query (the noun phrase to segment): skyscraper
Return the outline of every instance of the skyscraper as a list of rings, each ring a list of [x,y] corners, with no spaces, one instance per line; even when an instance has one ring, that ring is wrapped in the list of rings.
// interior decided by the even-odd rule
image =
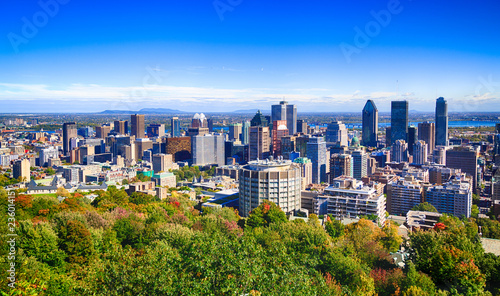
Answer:
[[[119,134],[124,135],[128,133],[128,121],[123,121],[118,120],[114,121],[114,131]]]
[[[269,157],[270,153],[270,145],[269,126],[250,126],[249,147],[249,160],[265,159]]]
[[[307,143],[307,156],[312,162],[312,183],[318,184],[322,182],[327,182],[326,170],[327,164],[326,153],[327,155],[326,143],[322,137],[310,137]]]
[[[436,126],[435,124],[436,132],[436,136],[435,138],[437,146],[448,146],[448,116],[447,101],[443,97],[439,97],[436,101],[435,118]]]
[[[251,126],[260,126],[264,127],[264,126],[268,127],[268,123],[269,124],[265,117],[263,116],[260,110],[258,110],[256,114],[254,116],[251,121]]]
[[[70,139],[76,137],[77,137],[77,132],[76,123],[74,122],[63,123],[63,152],[65,156],[67,156],[70,150]]]
[[[477,187],[477,180],[478,164],[477,166],[478,152],[474,148],[470,147],[453,147],[453,149],[446,150],[446,166],[450,168],[454,168],[458,169],[472,177],[473,181],[473,193]]]
[[[163,124],[150,124],[147,128],[147,136],[150,137],[163,137],[165,133],[165,125]]]
[[[25,159],[20,159],[15,161],[13,165],[13,177],[17,180],[20,176],[22,181],[23,182],[28,182],[30,179],[30,163],[28,159],[24,158]]]
[[[427,161],[427,156],[428,150],[427,146],[428,146],[423,140],[419,140],[411,146],[413,146],[413,163],[418,164],[425,164]]]
[[[398,140],[402,140],[407,141],[408,124],[409,126],[408,114],[409,106],[408,101],[392,101],[391,104],[391,144],[393,144]]]
[[[306,134],[308,133],[307,129],[308,127],[307,122],[306,122],[303,120],[297,120],[297,132],[300,133]]]
[[[271,112],[272,110],[271,118],[272,122],[279,120],[287,120],[287,127],[291,136],[297,132],[297,110],[295,105],[289,105],[287,101],[282,101],[277,105],[272,105]]]
[[[286,125],[287,122],[283,120],[278,120],[273,122],[272,137],[272,152],[274,156],[280,156],[282,151],[281,146],[281,138],[285,136],[288,136],[289,131]]]
[[[179,118],[177,117],[172,117],[171,122],[171,137],[180,137],[180,125]]]
[[[377,147],[378,135],[377,136],[378,129],[378,110],[376,106],[372,100],[368,100],[365,105],[362,112],[362,145],[369,147]]]
[[[425,141],[426,144],[427,142],[428,150],[428,154],[432,154],[434,150],[435,146],[435,126],[433,122],[430,122],[426,121],[418,124],[418,139],[421,140]]]
[[[353,175],[353,165],[352,156],[348,154],[332,154],[330,158],[330,184],[334,183],[334,179],[340,176],[347,176],[352,177]]]
[[[136,139],[145,138],[145,115],[134,114],[132,115],[131,116],[131,135],[135,136]]]
[[[216,164],[219,166],[223,166],[225,163],[225,149],[224,136],[219,134],[205,134],[207,135],[192,136],[192,157],[193,165],[203,165]]]
[[[403,140],[396,140],[396,142],[392,145],[391,156],[392,160],[396,162],[407,162],[408,160],[408,144]]]
[[[242,130],[241,135],[242,133],[241,141],[243,145],[247,145],[249,142],[249,138],[250,122],[248,121],[244,121],[242,124]]]
[[[416,127],[413,125],[412,125],[408,127],[407,144],[408,142],[408,151],[410,155],[413,155],[413,146],[417,141],[417,127]]]
[[[348,146],[348,139],[347,130],[344,124],[340,121],[335,121],[329,124],[328,124],[326,132],[326,142],[336,143],[340,146]]]
[[[240,123],[229,124],[229,140],[240,140],[240,135],[242,132],[242,124]]]
[[[367,176],[367,157],[368,157],[365,151],[363,150],[356,150],[352,152],[353,173],[353,177],[359,180],[360,180],[364,177]]]

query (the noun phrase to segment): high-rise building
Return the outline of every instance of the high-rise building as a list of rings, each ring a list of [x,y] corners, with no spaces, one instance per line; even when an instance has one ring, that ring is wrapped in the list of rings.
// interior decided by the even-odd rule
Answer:
[[[351,153],[352,157],[353,169],[353,177],[356,179],[360,180],[368,174],[367,167],[367,158],[368,156],[364,150],[356,150]]]
[[[408,178],[401,178],[394,182],[389,183],[387,186],[387,210],[389,214],[396,215],[405,215],[409,211],[415,206],[419,204],[423,201],[423,188],[420,182],[413,179],[413,177]]]
[[[442,146],[438,146],[433,150],[433,154],[432,161],[437,164],[446,165],[446,148],[448,147]]]
[[[77,137],[77,132],[76,123],[74,122],[63,123],[63,152],[65,156],[67,156],[70,150],[70,139],[73,138]]]
[[[326,132],[326,142],[333,143],[335,143],[340,146],[348,146],[348,135],[346,127],[341,121],[335,121],[328,124]]]
[[[375,104],[372,100],[368,100],[365,105],[362,112],[362,145],[369,147],[377,147],[378,135],[377,136],[378,130],[378,110]]]
[[[439,213],[444,213],[453,215],[459,217],[465,216],[463,217],[469,218],[471,213],[472,201],[472,192],[469,182],[459,180],[455,180],[448,183],[431,187],[426,191],[426,201],[434,206]]]
[[[162,149],[162,152],[173,155],[173,161],[175,162],[188,160],[192,158],[191,153],[191,137],[174,137],[172,138],[164,138],[165,143],[161,143],[165,145],[165,149]]]
[[[391,152],[391,159],[396,162],[407,162],[408,160],[408,144],[403,140],[396,140],[396,142],[392,145]]]
[[[425,164],[427,161],[427,150],[428,152],[427,144],[422,140],[420,140],[413,144],[413,163],[418,164]]]
[[[191,145],[192,149],[192,155],[193,165],[211,165],[215,164],[219,166],[225,165],[225,149],[224,136],[219,134],[207,134],[202,136],[193,136]]]
[[[386,202],[385,196],[382,192],[378,192],[376,188],[367,186],[363,186],[363,183],[355,179],[351,178],[339,177],[332,182],[330,187],[324,189],[324,193],[318,196],[314,203],[314,213],[318,215],[323,215],[330,214],[339,219],[346,218],[357,218],[362,215],[367,216],[375,215],[382,226],[385,222]]]
[[[240,123],[229,124],[229,140],[235,140],[239,141],[240,139],[240,135],[242,132],[242,124]]]
[[[128,121],[121,121],[118,120],[114,121],[114,130],[117,134],[124,135],[128,133]]]
[[[151,151],[153,147],[153,143],[150,139],[144,138],[138,138],[140,139],[136,139],[134,143],[135,145],[135,160],[136,160],[142,159],[143,155],[143,151],[151,149]]]
[[[28,159],[24,158],[25,159],[16,160],[13,164],[13,177],[16,179],[21,178],[22,182],[26,182],[30,181],[30,162]]]
[[[107,137],[111,130],[111,127],[108,125],[104,125],[100,126],[97,126],[96,129],[96,138],[106,139],[105,138]]]
[[[254,116],[251,121],[251,126],[256,126],[269,127],[269,123],[263,114],[262,114],[260,110],[258,110],[256,114]]]
[[[295,163],[300,167],[302,179],[301,186],[301,190],[305,190],[308,185],[312,183],[312,164],[311,160],[306,157],[299,157],[295,159],[294,158],[293,163]]]
[[[171,122],[171,137],[179,137],[181,136],[180,131],[180,122],[178,117],[172,117]]]
[[[39,153],[39,166],[44,167],[48,165],[49,159],[57,159],[59,158],[59,154],[58,150],[54,147],[48,147],[50,148],[41,149]]]
[[[273,122],[272,137],[272,153],[276,158],[276,156],[280,156],[282,151],[281,138],[285,136],[288,136],[288,129],[286,125],[287,122],[284,120],[278,120]]]
[[[435,140],[436,142],[436,146],[448,146],[448,114],[447,101],[443,97],[439,97],[436,101],[435,119],[436,125],[435,124],[436,132]]]
[[[408,117],[409,107],[408,101],[392,101],[391,104],[391,144],[393,144],[398,140],[407,140],[407,136],[409,121]]]
[[[211,118],[207,119],[207,127],[209,131],[209,133],[215,132],[214,131],[214,126],[213,128],[214,122],[215,121]]]
[[[153,171],[156,173],[163,171],[164,172],[168,172],[168,170],[172,168],[173,160],[173,158],[171,154],[153,154],[152,159]]]
[[[243,145],[248,145],[249,141],[250,122],[251,121],[244,121],[242,124],[241,141]]]
[[[270,155],[270,147],[269,126],[250,126],[249,147],[249,161],[260,159],[267,159]]]
[[[473,191],[477,186],[477,171],[478,151],[471,147],[453,147],[453,149],[446,150],[446,166],[450,168],[456,168],[469,175],[473,180]]]
[[[318,184],[322,182],[327,182],[327,164],[326,153],[327,155],[326,143],[323,137],[310,137],[307,143],[307,156],[312,162],[312,183]]]
[[[332,184],[334,179],[341,176],[346,176],[353,177],[353,163],[352,156],[348,154],[332,154],[330,158],[330,178],[329,183]]]
[[[410,125],[408,128],[407,142],[408,146],[408,151],[410,155],[413,155],[413,146],[417,141],[418,140],[417,135],[417,129],[414,125]]]
[[[391,145],[391,127],[389,126],[390,127],[386,127],[385,132],[386,130],[385,141],[385,145],[386,147],[390,147]]]
[[[193,117],[191,127],[194,128],[208,128],[207,120],[205,115],[202,113],[198,114],[197,112]]]
[[[308,133],[308,127],[307,123],[303,120],[297,120],[297,133],[301,133],[306,134]]]
[[[301,205],[301,172],[300,167],[288,160],[261,160],[257,161],[252,161],[239,169],[239,214],[244,217],[248,216],[250,212],[266,200],[272,201],[281,208],[284,212],[289,213],[300,209]]]
[[[163,137],[165,134],[165,125],[163,124],[150,124],[147,128],[147,136],[151,138],[152,137]]]
[[[285,136],[281,137],[281,155],[285,158],[283,159],[290,159],[290,155],[296,148],[296,136],[288,135],[289,136]]]
[[[277,105],[272,105],[272,110],[271,108],[272,113],[271,118],[272,122],[279,120],[287,120],[287,126],[290,135],[294,135],[297,131],[297,110],[295,105],[289,105],[287,101],[282,101]]]
[[[422,140],[426,142],[428,146],[428,154],[432,154],[434,150],[435,146],[435,123],[426,121],[418,124],[418,140]]]
[[[131,116],[131,135],[135,136],[136,139],[145,138],[145,115],[134,114],[132,115]]]

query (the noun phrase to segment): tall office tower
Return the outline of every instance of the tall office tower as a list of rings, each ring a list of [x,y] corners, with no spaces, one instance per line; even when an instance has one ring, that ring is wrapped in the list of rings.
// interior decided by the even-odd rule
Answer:
[[[434,150],[435,146],[435,126],[433,122],[430,122],[426,121],[418,124],[418,140],[422,140],[426,142],[428,146],[428,154],[432,154]]]
[[[258,110],[256,114],[254,116],[251,121],[251,126],[256,126],[269,127],[269,124],[267,120],[262,114],[260,110]]]
[[[240,139],[240,135],[242,132],[242,124],[240,123],[229,124],[229,140],[235,140],[239,141]]]
[[[260,159],[267,159],[270,155],[270,147],[269,126],[250,126],[249,147],[249,161]]]
[[[145,115],[134,114],[132,115],[131,116],[131,135],[136,137],[136,139],[145,138]]]
[[[302,180],[301,185],[301,190],[305,190],[308,185],[312,183],[312,164],[311,160],[306,157],[299,157],[295,159],[294,158],[293,163],[297,164],[300,167]]]
[[[209,129],[209,133],[212,133],[214,131],[213,128],[214,121],[211,117],[210,119],[207,119],[207,128]]]
[[[459,217],[465,216],[466,218],[470,218],[472,203],[472,191],[469,183],[463,180],[456,180],[445,184],[429,187],[426,193],[426,201],[433,205],[439,213],[444,213],[453,215]]]
[[[386,130],[386,134],[385,145],[386,147],[390,147],[391,145],[391,127],[389,126],[390,127],[386,127],[385,132]]]
[[[334,179],[340,176],[346,176],[353,177],[353,163],[352,156],[348,154],[332,154],[330,158],[330,178],[329,183],[332,184]]]
[[[375,104],[372,100],[368,100],[365,105],[362,112],[362,145],[369,147],[377,147],[378,135],[377,136],[378,130],[378,110]]]
[[[241,140],[242,144],[244,145],[248,145],[249,141],[249,135],[250,125],[250,121],[245,121],[242,123]]]
[[[198,114],[197,112],[193,117],[191,127],[194,128],[208,128],[206,116],[202,113]]]
[[[306,134],[308,133],[308,127],[307,123],[303,120],[297,120],[297,133],[301,133]]]
[[[165,148],[165,153],[173,155],[173,161],[177,162],[180,161],[184,161],[188,160],[192,158],[191,153],[191,137],[175,137],[173,138],[164,138],[165,144],[164,142]]]
[[[63,123],[63,152],[65,156],[67,156],[70,150],[70,139],[73,138],[77,137],[77,132],[76,123],[74,122]]]
[[[437,146],[448,146],[448,114],[447,101],[443,97],[439,97],[436,101],[435,118],[436,126],[435,124],[436,132],[435,140]]]
[[[114,131],[119,134],[124,135],[128,133],[128,121],[114,121]]]
[[[30,162],[28,159],[24,158],[25,159],[16,160],[13,165],[13,176],[16,180],[17,179],[21,177],[22,182],[29,182],[30,180]]]
[[[296,136],[289,135],[281,138],[281,154],[284,158],[285,159],[290,159],[290,154],[295,151],[296,147]]]
[[[78,150],[79,152],[77,156],[77,158],[80,164],[87,164],[87,166],[90,162],[87,160],[91,157],[87,157],[97,154],[95,152],[95,146],[89,145],[82,145],[84,146],[80,146]]]
[[[300,209],[301,205],[301,172],[300,167],[288,160],[276,161],[258,160],[260,161],[252,161],[239,169],[239,214],[244,217],[248,216],[250,212],[266,200],[272,201],[287,213]]]
[[[153,170],[156,174],[157,173],[161,171],[165,172],[169,172],[167,171],[172,168],[173,160],[173,156],[170,154],[153,154],[152,159]]]
[[[297,110],[295,105],[289,105],[287,101],[282,101],[277,105],[272,105],[271,109],[272,113],[271,118],[272,122],[279,120],[287,120],[287,126],[290,135],[294,135],[297,131]]]
[[[192,155],[193,165],[200,165],[198,166],[210,165],[225,166],[225,149],[224,136],[219,134],[207,134],[202,136],[193,136],[191,145],[192,149]]]
[[[348,133],[345,124],[344,124],[340,121],[335,121],[328,124],[326,132],[326,142],[333,143],[337,143],[337,145],[342,146],[348,146]]]
[[[364,177],[367,176],[368,171],[367,170],[367,158],[368,156],[364,150],[356,150],[352,152],[353,173],[353,177],[359,180],[360,180]]]
[[[432,161],[437,164],[446,165],[446,147],[444,146],[439,146],[435,148],[433,152],[433,156]]]
[[[135,145],[135,160],[137,160],[142,159],[143,153],[146,150],[152,149],[153,147],[153,143],[150,139],[144,138],[138,138],[140,139],[136,139],[134,143]]]
[[[408,101],[392,101],[391,104],[391,144],[393,144],[398,140],[405,140],[406,142],[408,129],[409,121],[408,117],[409,107]]]
[[[171,122],[171,137],[179,137],[181,136],[180,131],[180,122],[178,117],[172,117]]]
[[[427,145],[423,140],[420,140],[413,144],[413,163],[418,164],[425,164],[427,161],[427,155],[428,150]]]
[[[109,134],[111,129],[110,126],[104,125],[100,126],[97,126],[96,129],[96,138],[98,138],[105,139],[108,135]]]
[[[57,149],[55,147],[51,146],[51,147],[39,150],[39,166],[41,167],[45,167],[47,166],[50,159],[59,159],[59,153]],[[10,159],[10,155],[8,155],[9,157]]]
[[[322,182],[327,182],[327,159],[326,155],[327,155],[326,143],[323,137],[310,137],[307,143],[307,156],[312,162],[312,183],[318,184]]]
[[[417,127],[416,127],[413,125],[412,125],[408,127],[408,133],[407,137],[408,151],[410,155],[413,155],[413,146],[417,141],[418,140],[417,135]]]
[[[423,189],[422,184],[418,181],[414,181],[413,178],[399,178],[397,181],[389,183],[387,186],[387,210],[389,214],[396,215],[405,215],[415,206],[421,203],[423,199]]]
[[[500,123],[496,123],[494,139],[494,144],[493,155],[495,159],[495,162],[498,162],[498,158],[500,153]]]
[[[469,175],[473,180],[473,193],[477,187],[477,171],[478,151],[471,147],[454,147],[451,149],[446,150],[446,166],[450,168],[456,168]]]
[[[392,145],[391,150],[391,159],[396,162],[400,163],[401,162],[407,162],[408,160],[408,144],[403,140],[396,140],[396,142]]]
[[[284,120],[278,120],[273,122],[272,137],[272,153],[275,157],[278,156],[282,155],[282,145],[281,138],[288,135],[289,131],[286,125],[288,123]]]
[[[150,124],[147,128],[147,136],[150,137],[163,137],[165,134],[165,125],[163,124]]]

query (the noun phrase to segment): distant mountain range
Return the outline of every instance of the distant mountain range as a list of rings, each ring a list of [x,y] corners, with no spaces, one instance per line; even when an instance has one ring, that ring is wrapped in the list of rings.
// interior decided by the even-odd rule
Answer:
[[[108,115],[113,114],[182,114],[189,113],[191,112],[187,112],[178,110],[163,108],[144,108],[137,111],[123,110],[106,110],[99,113],[100,114],[104,114]]]
[[[247,109],[245,110],[237,110],[230,112],[233,113],[255,113],[259,110],[264,114],[268,114],[271,113],[269,110],[257,109]]]

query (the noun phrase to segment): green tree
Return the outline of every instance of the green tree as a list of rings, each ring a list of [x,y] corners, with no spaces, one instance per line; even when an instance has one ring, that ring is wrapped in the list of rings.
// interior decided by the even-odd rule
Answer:
[[[344,224],[340,221],[334,218],[333,216],[329,215],[326,222],[325,227],[326,232],[333,238],[337,238],[343,236],[345,233],[345,228]]]
[[[438,212],[436,208],[431,204],[427,202],[425,202],[414,206],[411,210],[414,211],[423,211],[434,212]]]
[[[65,251],[68,255],[68,262],[73,263],[80,264],[84,264],[88,262],[94,253],[94,247],[92,239],[91,234],[84,224],[77,220],[69,220],[66,225],[62,227],[59,234],[61,249]]]
[[[249,216],[246,222],[246,225],[253,228],[256,227],[267,226],[273,223],[280,223],[288,221],[285,213],[274,203],[270,201],[266,200],[252,211]]]

